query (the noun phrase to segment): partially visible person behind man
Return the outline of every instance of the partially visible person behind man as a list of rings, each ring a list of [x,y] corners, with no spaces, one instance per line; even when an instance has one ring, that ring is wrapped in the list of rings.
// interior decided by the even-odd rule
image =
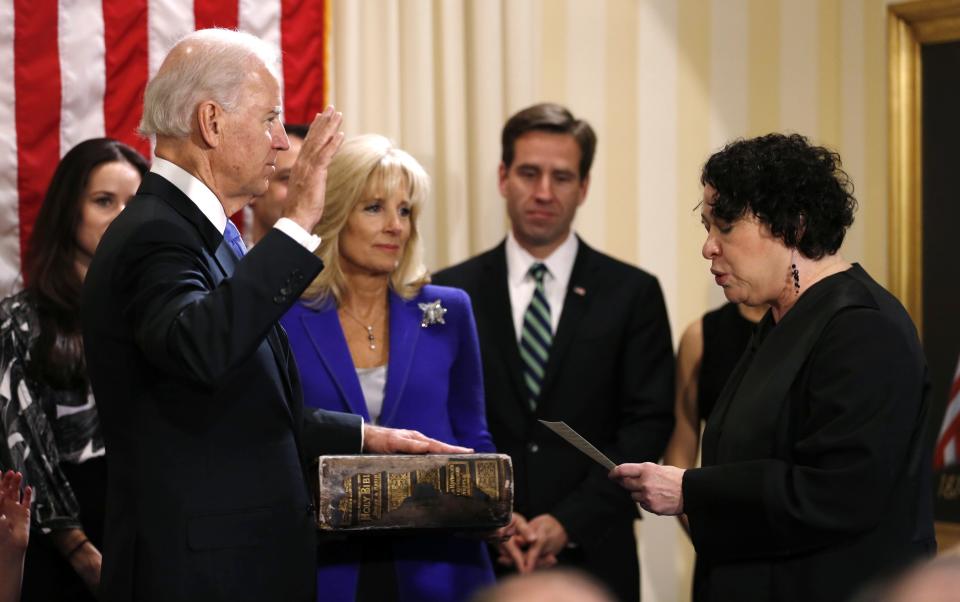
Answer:
[[[291,172],[291,194],[278,222],[247,255],[238,231],[227,218],[263,192],[288,141],[280,120],[281,100],[276,49],[250,35],[226,30],[203,30],[186,35],[173,48],[146,89],[141,133],[156,136],[156,159],[134,199],[104,234],[85,281],[81,313],[88,370],[110,456],[101,599],[108,601],[313,601],[315,586],[315,516],[304,473],[304,458],[330,453],[381,452],[467,451],[434,441],[418,433],[365,425],[359,417],[316,410],[305,424],[297,369],[278,321],[323,267],[313,252],[319,242],[309,233],[322,216],[327,165],[342,141],[341,116],[330,107],[316,117]]]
[[[481,591],[471,598],[469,602],[616,602],[611,593],[597,581],[586,574],[576,570],[556,568],[523,575],[515,575],[505,578],[496,585]]]
[[[673,425],[674,358],[667,315],[659,283],[653,276],[592,249],[572,232],[572,223],[587,194],[596,138],[591,126],[557,104],[537,104],[510,117],[503,130],[499,186],[512,225],[505,241],[493,249],[435,275],[433,282],[465,289],[471,296],[480,336],[488,422],[497,449],[512,456],[516,478],[516,509],[530,523],[500,548],[499,562],[525,572],[557,563],[582,568],[603,581],[624,601],[639,598],[639,566],[632,522],[638,516],[636,505],[607,485],[603,469],[538,423],[538,419],[564,421],[614,459],[641,456],[655,463],[661,456]]]
[[[252,216],[252,225],[249,239],[251,244],[255,244],[272,229],[274,225],[283,215],[283,210],[288,194],[291,171],[298,157],[308,130],[307,126],[298,124],[284,124],[290,147],[277,155],[275,172],[270,176],[266,192],[253,200],[249,205]]]

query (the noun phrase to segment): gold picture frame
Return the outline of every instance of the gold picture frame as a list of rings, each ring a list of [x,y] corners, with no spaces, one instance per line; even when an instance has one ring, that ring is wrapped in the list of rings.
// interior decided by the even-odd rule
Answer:
[[[890,233],[889,260],[889,280],[891,292],[901,300],[922,333],[922,219],[921,92],[921,44],[960,40],[960,0],[917,0],[888,5],[889,169],[889,221]]]
[[[915,0],[889,5],[887,13],[888,36],[889,162],[889,280],[891,292],[902,302],[921,333],[923,321],[922,300],[923,283],[922,256],[923,231],[922,212],[922,70],[921,47],[925,44],[960,40],[960,0]],[[960,546],[960,524],[937,522],[938,543],[941,550]]]

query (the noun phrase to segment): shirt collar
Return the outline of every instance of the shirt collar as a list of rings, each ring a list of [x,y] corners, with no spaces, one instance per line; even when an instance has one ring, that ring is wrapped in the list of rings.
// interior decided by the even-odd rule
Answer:
[[[227,217],[220,201],[210,188],[193,175],[174,163],[159,157],[154,157],[150,171],[166,179],[184,193],[200,210],[217,230],[223,234],[226,226]]]
[[[578,240],[572,230],[562,244],[558,247],[546,258],[542,260],[534,257],[522,247],[510,231],[507,236],[506,243],[506,257],[509,283],[515,286],[521,283],[528,275],[530,267],[535,263],[540,262],[546,265],[551,276],[560,283],[568,283],[578,249]]]

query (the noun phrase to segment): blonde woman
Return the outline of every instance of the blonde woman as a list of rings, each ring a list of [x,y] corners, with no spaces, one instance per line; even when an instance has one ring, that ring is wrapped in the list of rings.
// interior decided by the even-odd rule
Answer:
[[[422,263],[417,218],[428,192],[429,178],[414,158],[380,135],[364,135],[346,141],[329,166],[324,214],[314,233],[323,239],[317,252],[326,267],[282,320],[299,366],[306,406],[355,413],[374,424],[417,430],[433,438],[482,451],[494,450],[486,425],[478,338],[468,295],[457,289],[430,285]],[[467,598],[473,590],[493,581],[491,562],[483,542],[446,535],[425,537],[368,538],[322,545],[318,571],[319,597],[331,600],[371,600],[452,601]]]

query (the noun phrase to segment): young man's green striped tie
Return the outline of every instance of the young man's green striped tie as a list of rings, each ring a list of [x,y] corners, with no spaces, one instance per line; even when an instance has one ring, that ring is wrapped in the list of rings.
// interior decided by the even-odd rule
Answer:
[[[530,406],[534,411],[538,403],[552,340],[550,307],[544,291],[543,279],[548,270],[543,263],[534,263],[529,271],[536,283],[532,299],[524,314],[520,342],[520,354],[523,362],[524,380],[528,389]]]

